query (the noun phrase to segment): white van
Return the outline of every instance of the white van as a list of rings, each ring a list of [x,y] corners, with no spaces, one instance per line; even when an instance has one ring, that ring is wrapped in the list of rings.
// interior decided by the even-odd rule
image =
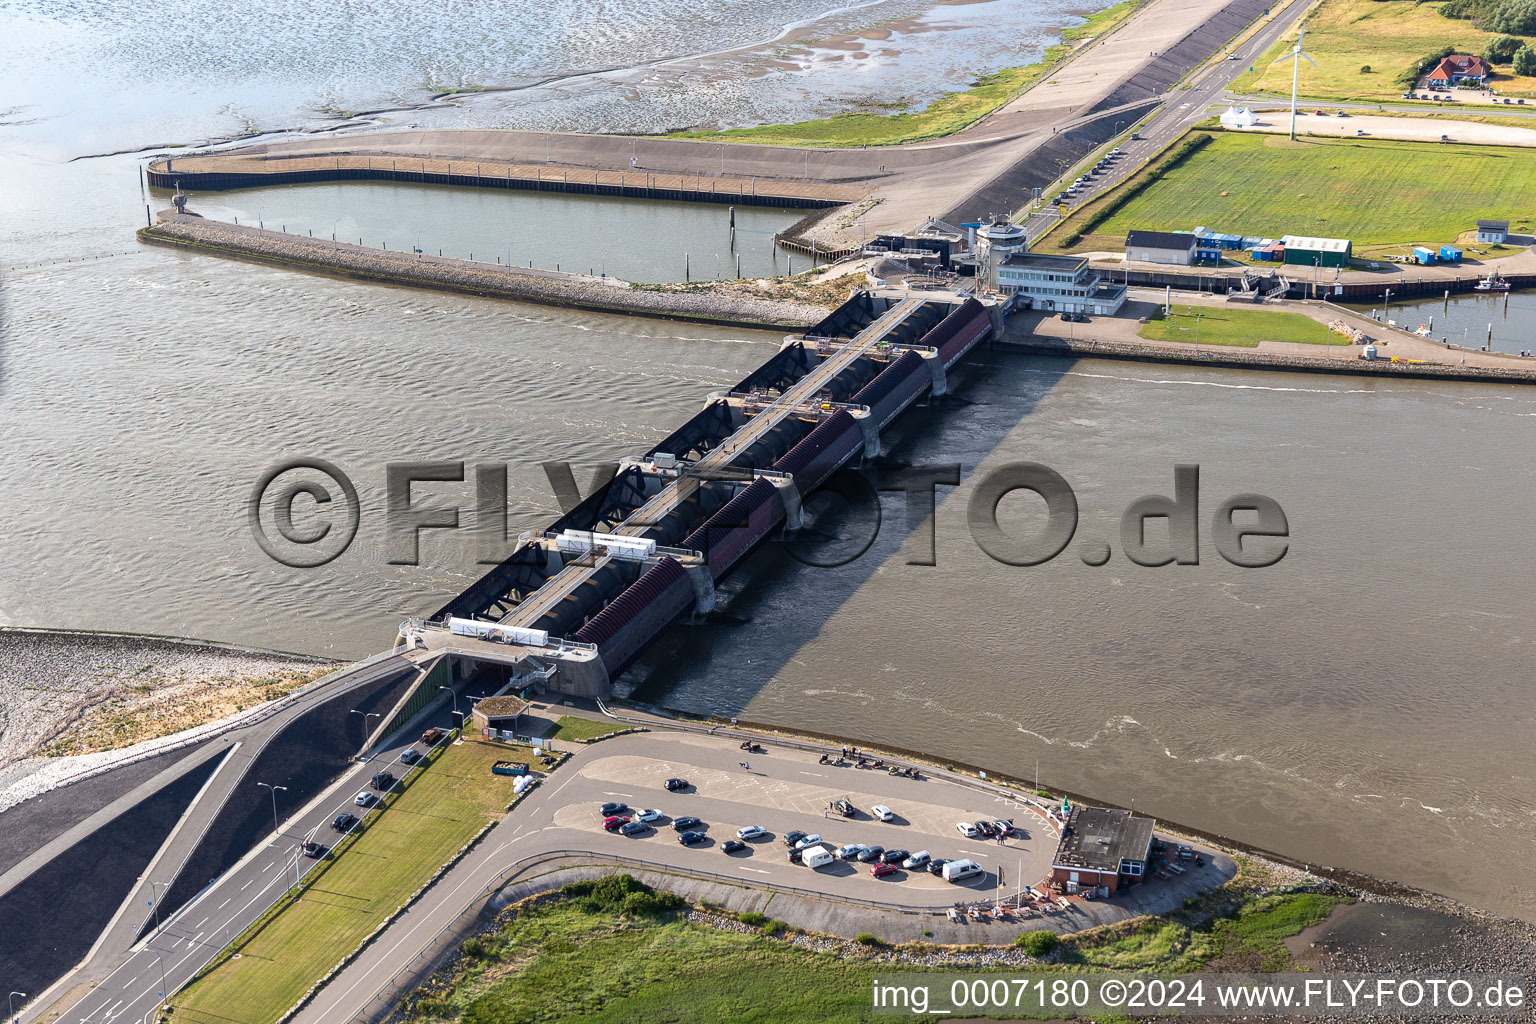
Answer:
[[[824,846],[816,846],[805,849],[802,858],[804,865],[813,869],[818,869],[837,861],[837,857],[828,849]]]
[[[946,882],[955,883],[983,874],[983,868],[973,861],[968,859],[950,860],[943,865],[942,876]]]

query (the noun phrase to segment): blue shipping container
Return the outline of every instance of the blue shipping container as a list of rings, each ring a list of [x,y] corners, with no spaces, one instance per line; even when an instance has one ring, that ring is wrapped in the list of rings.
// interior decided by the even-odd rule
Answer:
[[[1412,254],[1414,262],[1424,265],[1433,265],[1436,261],[1436,255],[1433,250],[1423,247],[1415,247]]]

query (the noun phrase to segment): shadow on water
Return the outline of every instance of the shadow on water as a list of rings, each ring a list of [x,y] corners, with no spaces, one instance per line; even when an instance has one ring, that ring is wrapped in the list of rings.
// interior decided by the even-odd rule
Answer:
[[[881,516],[878,535],[862,556],[833,569],[803,564],[787,551],[785,540],[773,540],[762,547],[719,587],[723,605],[704,622],[672,628],[621,680],[620,691],[630,685],[633,699],[695,713],[736,715],[818,636],[824,626],[890,559],[911,560],[927,552],[927,523],[907,521],[905,496],[899,491],[880,495]],[[887,450],[873,468],[874,476],[895,468],[960,463],[963,484],[1071,370],[1075,359],[1026,355],[995,348],[974,353],[957,374],[959,386],[930,406],[910,409],[885,438]],[[811,535],[817,550],[856,550],[868,537],[869,527],[839,500],[808,520],[800,536]],[[889,640],[877,649],[893,649],[922,624],[893,620],[879,628]],[[939,486],[935,495],[937,509],[956,499],[953,488]],[[948,537],[938,536],[939,558]]]

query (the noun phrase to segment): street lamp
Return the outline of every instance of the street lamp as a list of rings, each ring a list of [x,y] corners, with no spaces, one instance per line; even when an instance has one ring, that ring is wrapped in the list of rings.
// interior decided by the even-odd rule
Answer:
[[[1203,315],[1203,312],[1196,312],[1195,317],[1195,345],[1198,349],[1199,339],[1199,333],[1200,321]]]
[[[275,786],[259,781],[256,785],[266,788],[271,792],[273,808],[274,822],[274,832],[279,833],[279,826],[276,799],[276,792],[281,791],[287,791],[287,786]]]
[[[169,888],[172,882],[156,882],[152,881],[152,898],[150,902],[155,914],[156,926],[156,932],[160,929],[158,886],[165,886]]]
[[[447,690],[452,695],[454,704],[455,711],[457,711],[457,693],[452,687],[439,685],[438,690]]]
[[[19,1021],[15,1011],[14,1001],[15,997],[19,996],[26,1000],[27,994],[23,992],[12,991],[10,994],[10,1013],[13,1019],[13,1024]]]

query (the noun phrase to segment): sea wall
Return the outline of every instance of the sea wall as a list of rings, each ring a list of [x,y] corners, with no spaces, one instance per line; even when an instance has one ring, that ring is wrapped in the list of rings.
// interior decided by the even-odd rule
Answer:
[[[140,241],[366,280],[609,313],[635,315],[777,331],[795,331],[818,323],[829,310],[809,303],[722,293],[707,289],[634,288],[624,281],[373,248],[203,219],[197,215],[162,212],[156,223],[137,232]]]
[[[999,344],[1038,353],[1240,368],[1357,375],[1374,377],[1536,384],[1536,370],[1416,362],[1412,363],[1352,358],[1313,358],[1240,349],[1202,350],[1197,353],[1152,342],[1144,344],[1009,334]]]

